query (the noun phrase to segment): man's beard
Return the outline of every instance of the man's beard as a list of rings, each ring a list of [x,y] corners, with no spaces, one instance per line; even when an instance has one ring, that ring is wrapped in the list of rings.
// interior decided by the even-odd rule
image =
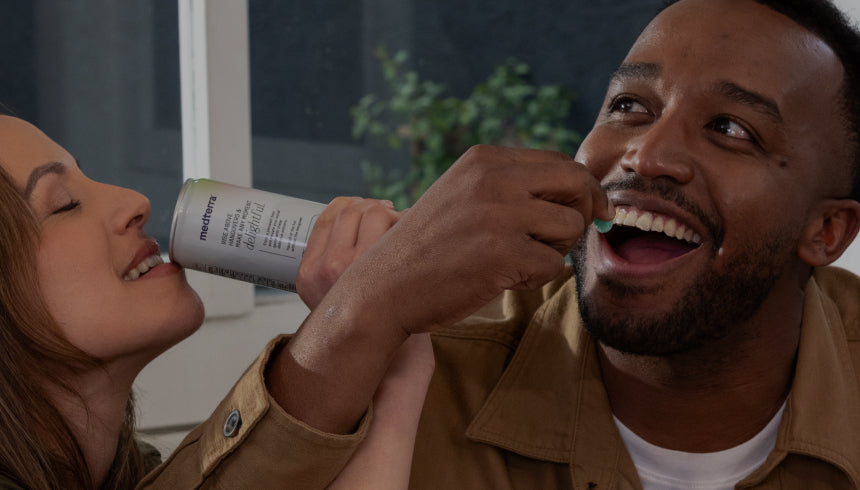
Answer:
[[[722,268],[724,272],[709,270],[680,294],[674,306],[665,312],[656,312],[652,315],[639,314],[631,315],[607,304],[599,304],[584,291],[586,271],[586,245],[589,232],[580,239],[572,252],[579,308],[586,329],[595,340],[619,351],[640,355],[663,356],[688,352],[737,333],[737,327],[756,313],[785,269],[791,255],[790,247],[796,242],[785,234],[761,241],[755,246],[745,248],[742,254],[732,258]],[[640,293],[636,288],[615,280],[604,279],[602,285],[615,297],[620,299]]]

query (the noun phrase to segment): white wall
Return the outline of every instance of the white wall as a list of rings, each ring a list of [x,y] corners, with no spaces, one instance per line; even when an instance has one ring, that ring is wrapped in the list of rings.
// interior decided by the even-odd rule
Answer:
[[[843,255],[840,259],[836,261],[834,265],[846,268],[860,275],[860,239],[859,237]]]
[[[860,23],[860,0],[834,0],[835,4],[848,14],[849,16],[853,18],[856,23]]]

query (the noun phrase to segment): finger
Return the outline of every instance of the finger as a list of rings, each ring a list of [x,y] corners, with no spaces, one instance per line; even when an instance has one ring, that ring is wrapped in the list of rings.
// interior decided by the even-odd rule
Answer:
[[[393,211],[379,201],[371,199],[365,199],[356,202],[341,210],[331,231],[326,249],[326,255],[333,257],[340,257],[350,262],[357,256],[356,247],[362,234],[368,235],[364,240],[369,240],[378,228],[385,226],[373,223],[374,220],[380,220],[387,224],[390,219],[387,215]],[[364,226],[369,226],[369,231],[362,230]]]
[[[302,260],[302,264],[310,264],[315,263],[316,259],[324,253],[333,227],[341,210],[361,200],[359,197],[337,197],[329,203],[314,224],[313,229],[308,241]]]
[[[614,219],[614,211],[605,192],[600,185],[599,181],[590,173],[586,167],[571,160],[566,161],[557,160],[543,162],[537,165],[532,165],[527,169],[524,183],[533,196],[547,201],[559,203],[576,208],[589,223],[594,217],[606,220]]]
[[[316,262],[313,267],[314,282],[327,291],[360,254],[365,251],[396,222],[397,213],[387,203],[371,199],[354,200],[340,209],[326,236],[327,240],[323,253],[315,258]]]
[[[468,150],[464,155],[465,159],[470,159],[503,162],[538,163],[551,161],[566,162],[572,162],[573,158],[569,155],[560,151],[525,148],[516,148],[486,145],[475,145]]]
[[[338,216],[342,210],[361,199],[354,197],[338,197],[327,206],[316,221],[301,260],[296,279],[297,292],[302,300],[310,309],[314,309],[330,288],[333,282],[327,275],[321,262],[331,233]]]
[[[603,221],[613,221],[616,213],[614,206],[610,201],[606,192],[595,178],[595,184],[599,187],[592,193],[593,203],[592,201],[594,214],[593,218],[599,219]],[[588,169],[583,164],[582,167]]]
[[[356,257],[362,254],[375,243],[399,220],[401,213],[396,212],[393,208],[378,205],[367,208],[362,217],[354,251]]]
[[[523,241],[518,247],[519,257],[516,268],[517,276],[507,288],[516,290],[527,289],[537,289],[557,277],[563,272],[565,265],[564,253],[560,253],[558,250],[539,240],[531,239]]]
[[[537,199],[529,205],[531,216],[540,216],[540,219],[532,219],[527,225],[531,237],[549,246],[565,256],[570,251],[585,231],[591,221],[582,214],[578,209],[552,202]]]

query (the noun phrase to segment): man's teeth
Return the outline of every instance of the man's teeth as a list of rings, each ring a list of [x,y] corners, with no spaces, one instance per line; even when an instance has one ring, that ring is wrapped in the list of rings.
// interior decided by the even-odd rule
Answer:
[[[670,218],[654,214],[650,212],[633,209],[618,208],[616,214],[614,222],[618,225],[629,226],[635,227],[643,231],[663,233],[670,237],[696,244],[701,243],[701,237],[691,229],[685,225],[677,222],[674,218]]]
[[[152,268],[164,262],[160,255],[155,254],[145,259],[128,273],[124,278],[124,280],[135,280],[147,272]]]

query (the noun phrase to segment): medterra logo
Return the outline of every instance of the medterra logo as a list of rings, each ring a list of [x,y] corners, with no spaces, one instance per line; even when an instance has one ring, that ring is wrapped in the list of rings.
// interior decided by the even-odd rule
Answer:
[[[200,233],[199,238],[202,241],[206,241],[208,234],[209,227],[210,221],[213,211],[215,202],[217,199],[217,197],[211,194],[208,202],[207,206],[202,216],[202,224]]]

